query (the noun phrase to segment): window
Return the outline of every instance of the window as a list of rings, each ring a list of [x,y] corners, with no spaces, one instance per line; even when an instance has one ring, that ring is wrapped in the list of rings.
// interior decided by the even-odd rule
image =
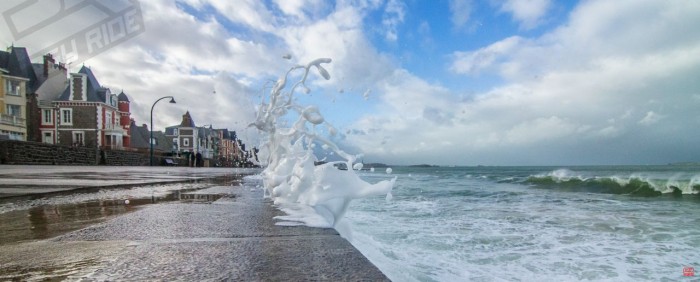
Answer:
[[[61,114],[61,125],[72,125],[72,109],[62,109],[60,110]]]
[[[45,109],[43,110],[42,111],[42,124],[48,125],[53,124],[53,111],[49,109]]]
[[[21,96],[21,86],[20,81],[8,79],[6,79],[6,91],[7,95],[20,96]]]
[[[189,147],[190,144],[188,143],[190,143],[188,138],[184,138],[186,139],[183,139],[183,146],[188,147]]]
[[[52,144],[54,143],[53,138],[53,133],[51,132],[44,132],[43,135],[43,143]]]
[[[150,144],[153,145],[157,145],[157,139],[155,138],[150,138]]]
[[[80,131],[76,131],[74,132],[73,133],[73,145],[76,146],[83,146],[85,145],[84,140],[84,132]]]
[[[105,128],[108,129],[114,129],[114,125],[112,119],[112,114],[109,112],[106,113]]]
[[[178,130],[176,127],[174,130],[174,134],[172,134],[177,136],[178,134]]]
[[[21,110],[21,106],[17,105],[7,104],[6,107],[6,113],[11,116],[18,117],[16,118],[21,118],[22,116]]]

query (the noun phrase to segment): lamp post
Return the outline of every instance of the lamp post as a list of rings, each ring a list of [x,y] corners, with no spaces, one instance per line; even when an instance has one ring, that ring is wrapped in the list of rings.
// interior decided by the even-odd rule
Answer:
[[[166,96],[160,98],[153,103],[150,114],[150,137],[149,141],[150,145],[150,166],[153,166],[153,116],[153,110],[156,104],[161,100],[168,98],[171,98],[170,103],[176,103],[173,96]]]

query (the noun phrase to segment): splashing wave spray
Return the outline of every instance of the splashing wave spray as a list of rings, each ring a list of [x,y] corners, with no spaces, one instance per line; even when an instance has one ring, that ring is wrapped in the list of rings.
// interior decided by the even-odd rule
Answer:
[[[277,225],[303,225],[328,228],[335,227],[345,212],[351,200],[374,195],[387,195],[387,199],[391,198],[391,193],[396,177],[373,184],[366,182],[359,177],[353,168],[358,156],[349,154],[340,149],[336,144],[320,135],[316,130],[318,126],[325,126],[329,134],[334,136],[336,129],[327,122],[316,106],[303,106],[295,104],[293,97],[298,88],[309,94],[310,90],[305,84],[311,68],[315,68],[324,79],[329,80],[331,74],[321,65],[332,62],[330,58],[320,58],[303,65],[294,66],[281,77],[271,89],[268,103],[263,99],[257,113],[256,120],[250,124],[262,132],[265,138],[261,147],[268,151],[267,166],[261,174],[265,191],[265,196],[273,199],[275,205],[288,215],[275,217],[280,220]],[[316,144],[321,144],[322,148],[330,151],[345,160],[316,165],[318,160],[312,152]],[[288,77],[295,71],[302,71],[301,79],[288,88]],[[289,116],[296,120],[291,127],[286,126],[283,117]],[[344,164],[348,170],[339,170],[336,165]]]

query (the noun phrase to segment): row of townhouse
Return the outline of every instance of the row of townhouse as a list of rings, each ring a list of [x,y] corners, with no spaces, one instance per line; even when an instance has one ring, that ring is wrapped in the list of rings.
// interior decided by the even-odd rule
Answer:
[[[82,66],[78,72],[69,74],[65,65],[56,62],[51,54],[44,55],[42,64],[32,64],[25,48],[12,46],[5,52],[0,50],[0,84],[3,88],[0,92],[0,139],[6,139],[39,142],[72,146],[82,146],[103,149],[116,149],[149,150],[152,143],[156,152],[167,154],[184,155],[188,157],[192,154],[201,153],[203,158],[216,160],[216,164],[226,164],[241,165],[257,154],[256,148],[246,151],[243,142],[236,137],[235,131],[202,127],[196,127],[188,111],[183,117],[183,121],[180,125],[168,127],[165,132],[153,132],[153,140],[146,125],[138,126],[131,117],[129,97],[122,91],[118,94],[101,85],[90,68]]]
[[[251,164],[249,160],[254,157],[257,161],[257,154],[258,150],[256,148],[246,151],[246,147],[242,140],[238,139],[235,131],[231,131],[227,129],[215,129],[210,125],[197,127],[188,110],[183,116],[180,124],[167,127],[165,131],[165,142],[169,142],[175,153],[187,155],[190,153],[199,153],[202,158],[214,160],[216,165],[225,166],[247,166]]]
[[[130,104],[129,100],[123,92],[118,94],[112,93],[110,89],[100,85],[90,68],[83,66],[78,72],[69,74],[65,65],[56,63],[50,54],[44,55],[42,64],[32,64],[25,48],[12,46],[5,52],[0,51],[0,68],[2,72],[3,91],[0,95],[2,120],[2,134],[7,139],[99,148],[118,149],[129,146]]]

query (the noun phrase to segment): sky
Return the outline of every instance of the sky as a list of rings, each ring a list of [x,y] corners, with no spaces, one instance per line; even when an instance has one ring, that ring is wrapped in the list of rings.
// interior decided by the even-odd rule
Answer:
[[[319,0],[140,0],[144,31],[78,64],[70,64],[71,71],[77,71],[82,64],[91,67],[100,82],[118,92],[123,90],[132,101],[132,117],[140,124],[147,123],[153,101],[165,95],[174,95],[178,104],[158,103],[154,112],[155,130],[179,123],[184,112],[188,110],[197,124],[236,130],[249,145],[260,141],[256,130],[246,127],[254,118],[255,109],[273,82],[293,66],[324,57],[334,60],[326,66],[332,78],[327,81],[314,73],[309,81],[310,94],[298,93],[298,104],[318,105],[322,114],[340,133],[332,138],[349,153],[364,155],[363,161],[393,164],[482,165],[556,165],[659,164],[700,161],[700,0],[603,0],[575,1],[527,0],[480,1],[360,0],[325,1]],[[0,39],[5,46],[22,44],[0,23]]]

